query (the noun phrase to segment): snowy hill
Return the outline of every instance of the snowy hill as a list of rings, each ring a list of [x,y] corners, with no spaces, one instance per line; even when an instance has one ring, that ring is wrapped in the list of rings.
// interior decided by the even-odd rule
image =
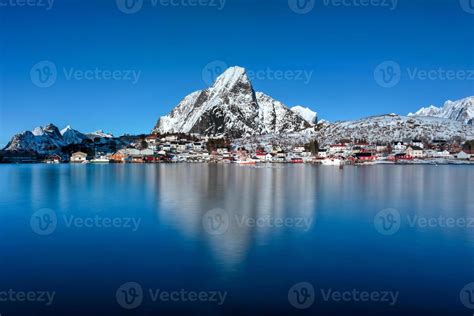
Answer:
[[[474,134],[474,127],[460,122],[442,118],[426,117],[405,117],[392,114],[388,115],[375,116],[353,121],[349,121],[330,123],[326,122],[318,126],[315,136],[326,144],[335,143],[342,139],[363,140],[371,142],[381,142],[385,143],[402,140],[406,138],[413,139],[425,139],[429,140],[440,139],[449,140],[456,136],[466,139]]]
[[[304,119],[310,124],[313,125],[317,123],[317,113],[306,107],[300,106],[296,106],[291,108],[292,111],[300,116]]]
[[[431,106],[426,108],[422,108],[414,113],[410,113],[409,116],[422,116],[435,117],[449,119],[461,122],[468,124],[473,124],[474,114],[474,97],[469,97],[456,101],[447,101],[442,108]]]
[[[67,145],[72,144],[78,144],[82,143],[85,139],[88,139],[88,137],[82,133],[78,131],[73,129],[68,125],[67,127],[62,130],[61,130],[60,134],[62,135],[64,141]]]
[[[244,68],[238,67],[231,67],[218,77],[211,87],[201,91],[197,91],[187,96],[167,115],[160,118],[152,132],[161,133],[196,133],[213,136],[228,136],[236,138],[253,135],[274,134],[286,133],[304,130],[311,126],[303,117],[296,113],[280,102],[260,92],[255,92]]]

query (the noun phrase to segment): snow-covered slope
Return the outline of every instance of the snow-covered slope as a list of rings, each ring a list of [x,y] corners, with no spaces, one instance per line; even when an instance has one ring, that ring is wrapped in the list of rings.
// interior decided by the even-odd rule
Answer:
[[[422,108],[415,113],[410,113],[409,116],[424,116],[444,118],[453,120],[469,124],[473,124],[474,114],[474,97],[470,97],[456,101],[447,101],[442,108],[431,106],[426,108]]]
[[[317,113],[306,107],[300,106],[296,106],[291,108],[291,110],[295,113],[299,115],[304,119],[310,124],[313,125],[317,123]]]
[[[43,127],[37,127],[32,131],[27,131],[14,135],[11,140],[4,149],[6,151],[24,151],[35,152],[41,154],[47,154],[59,152],[62,147],[73,144],[81,144],[84,140],[89,139],[89,135],[86,135],[76,130],[72,129],[69,125],[60,131],[54,124],[49,124]],[[111,136],[102,132],[95,132],[93,135],[102,139],[109,139]]]
[[[244,68],[238,67],[231,67],[218,77],[211,87],[201,91],[197,91],[187,96],[166,116],[161,117],[152,132],[161,133],[196,133],[213,136],[228,136],[236,138],[246,136],[273,133],[277,134],[298,131],[302,130],[310,126],[300,115],[296,114],[283,104],[262,93],[255,92]]]
[[[87,133],[86,135],[89,139],[102,138],[113,138],[114,136],[112,134],[104,132],[103,130],[98,130],[98,131]]]
[[[88,137],[79,131],[72,129],[69,125],[66,127],[60,132],[62,136],[65,143],[69,145],[70,144],[78,144],[82,143],[83,140],[88,139]]]
[[[330,123],[326,122],[319,125],[316,129],[316,137],[326,144],[335,143],[343,139],[356,140],[365,140],[371,142],[383,142],[385,143],[402,140],[407,138],[414,139],[425,139],[429,140],[438,139],[450,140],[453,137],[458,136],[462,138],[467,138],[474,135],[474,127],[460,122],[448,119],[428,117],[405,117],[392,114],[388,115],[375,116],[353,121],[349,121]]]
[[[66,145],[66,144],[58,128],[52,124],[49,124],[43,127],[39,127],[35,128],[32,132],[28,131],[23,132],[14,136],[4,149],[10,151],[32,151],[40,153],[45,153],[54,151]]]

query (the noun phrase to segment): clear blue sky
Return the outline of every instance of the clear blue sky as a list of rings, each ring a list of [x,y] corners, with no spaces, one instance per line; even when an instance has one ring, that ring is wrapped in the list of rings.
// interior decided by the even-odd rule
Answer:
[[[5,145],[14,133],[52,122],[61,128],[68,124],[83,132],[101,129],[117,134],[150,132],[158,117],[169,112],[186,94],[206,87],[202,77],[203,67],[215,60],[222,60],[228,65],[240,65],[252,71],[263,71],[262,77],[254,79],[254,89],[268,94],[290,106],[305,105],[319,112],[321,118],[332,120],[353,119],[371,115],[394,112],[404,114],[430,104],[440,105],[446,100],[474,95],[474,80],[411,79],[407,70],[474,70],[474,14],[463,10],[459,0],[399,0],[396,9],[378,6],[365,7],[357,6],[360,0],[345,1],[353,5],[340,7],[335,1],[315,0],[314,9],[305,14],[298,14],[291,10],[287,0],[227,0],[223,9],[209,6],[193,7],[182,5],[198,0],[176,0],[180,6],[154,5],[147,0],[136,14],[126,14],[120,11],[115,0],[57,0],[49,11],[41,7],[17,7],[8,2],[20,0],[0,0],[0,19],[0,115],[0,144]],[[116,71],[124,76],[126,70],[141,71],[140,76],[135,85],[129,80],[101,80],[94,75],[91,81],[68,77],[68,72],[72,70],[86,71],[95,69]],[[374,71],[379,64],[388,60],[396,61],[401,67],[401,81],[392,88],[382,88],[374,78]],[[30,73],[34,65],[43,60],[52,61],[57,69],[57,79],[48,89],[35,86]],[[270,77],[272,71],[290,71],[294,74],[301,70],[312,73],[311,80],[277,79]]]

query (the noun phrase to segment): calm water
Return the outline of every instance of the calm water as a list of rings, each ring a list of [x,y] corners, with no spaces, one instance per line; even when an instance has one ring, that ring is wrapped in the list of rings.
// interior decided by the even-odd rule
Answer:
[[[472,315],[468,293],[472,288],[461,289],[474,280],[474,222],[468,220],[474,216],[474,166],[380,166],[335,168],[300,165],[268,168],[256,168],[228,165],[161,165],[0,165],[0,265],[0,315],[167,315],[178,312],[195,315],[275,315],[296,314],[331,315],[335,314],[400,315],[409,312],[430,315]],[[5,298],[9,289],[38,297],[26,302]],[[41,291],[55,294],[49,305],[38,296]],[[158,299],[152,295],[158,289],[166,294]],[[367,301],[356,295],[364,292],[372,298]],[[396,300],[381,298],[389,293],[396,295]],[[175,300],[169,298],[178,291],[182,296]],[[307,285],[294,285],[301,282],[311,283],[312,288]],[[219,293],[224,300],[214,300]]]

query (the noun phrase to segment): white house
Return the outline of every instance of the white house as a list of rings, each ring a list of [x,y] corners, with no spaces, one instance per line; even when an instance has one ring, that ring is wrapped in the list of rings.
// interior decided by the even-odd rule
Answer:
[[[403,144],[400,142],[396,142],[398,143],[394,143],[393,150],[396,152],[401,152],[405,151],[407,147],[405,147],[407,146]]]
[[[320,158],[327,158],[328,154],[327,156],[327,150],[323,149],[320,149],[318,152],[317,157]]]
[[[73,163],[81,163],[87,160],[87,154],[82,152],[76,152],[72,154],[71,157],[70,161]]]
[[[406,150],[406,154],[409,156],[416,158],[420,158],[424,157],[424,152],[422,148],[415,146],[409,146]]]
[[[463,151],[462,151],[456,155],[457,160],[458,159],[465,160],[469,160],[471,157],[471,155]]]

